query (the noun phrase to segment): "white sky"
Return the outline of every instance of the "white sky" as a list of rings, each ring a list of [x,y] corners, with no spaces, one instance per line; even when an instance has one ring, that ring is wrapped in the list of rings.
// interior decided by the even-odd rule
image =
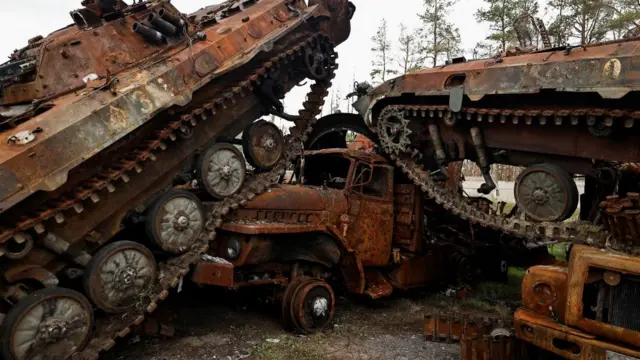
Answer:
[[[420,25],[417,14],[422,11],[422,0],[351,0],[358,8],[352,23],[352,32],[350,38],[338,48],[340,66],[333,89],[339,89],[343,98],[350,91],[354,76],[357,81],[369,80],[372,59],[371,50],[371,37],[375,32],[383,17],[387,20],[391,39],[395,42],[399,35],[399,24],[404,23],[409,29]],[[0,0],[0,34],[3,34],[0,43],[0,64],[14,49],[26,46],[27,40],[37,35],[45,35],[72,22],[68,12],[80,7],[80,0]],[[462,49],[472,49],[478,41],[483,41],[487,34],[487,26],[476,22],[473,15],[483,1],[477,0],[460,0],[448,18],[460,28],[463,43]],[[217,0],[172,0],[173,4],[184,13],[192,12],[204,6],[221,2]],[[298,88],[291,92],[285,102],[288,111],[296,114],[308,89]],[[343,110],[347,110],[347,101],[341,104]]]

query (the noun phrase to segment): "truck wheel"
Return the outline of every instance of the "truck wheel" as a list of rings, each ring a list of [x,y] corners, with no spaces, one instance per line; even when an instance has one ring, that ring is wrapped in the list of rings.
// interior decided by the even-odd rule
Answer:
[[[241,152],[234,145],[227,143],[218,143],[207,150],[199,157],[196,168],[197,179],[207,192],[217,200],[221,200],[235,194],[241,189],[245,179],[246,171],[246,165]]]
[[[247,160],[253,167],[264,171],[268,171],[275,167],[284,156],[285,146],[284,136],[278,127],[272,123],[262,120],[260,120],[248,126],[243,133],[243,150]]]
[[[289,284],[286,288],[282,298],[282,304],[281,302],[283,320],[285,329],[292,331],[295,329],[293,319],[291,315],[291,306],[293,299],[294,294],[300,285],[307,282],[312,280],[311,278],[304,276],[299,276],[291,282]]]
[[[315,279],[302,282],[298,285],[295,292],[290,306],[291,316],[295,329],[306,334],[311,334],[322,331],[330,324],[333,319],[335,307],[335,298],[334,293],[330,286],[324,281]]]
[[[28,295],[9,311],[0,328],[2,352],[2,358],[8,360],[44,359],[53,356],[62,359],[68,358],[76,352],[82,350],[89,338],[93,325],[93,309],[88,300],[81,294],[73,290],[62,288],[46,288]]]
[[[138,243],[129,241],[118,241],[103,247],[92,259],[84,275],[84,282],[85,292],[97,307],[108,313],[119,313],[127,310],[134,306],[139,300],[141,293],[154,283],[157,273],[156,262],[151,252],[144,246]]]

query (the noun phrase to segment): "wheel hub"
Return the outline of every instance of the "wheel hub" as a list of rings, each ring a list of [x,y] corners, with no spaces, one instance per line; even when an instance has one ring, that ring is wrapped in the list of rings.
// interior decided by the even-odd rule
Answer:
[[[126,289],[132,286],[137,275],[137,270],[133,267],[127,266],[121,268],[117,270],[116,275],[117,282],[116,285],[121,289]]]
[[[42,322],[39,326],[38,335],[38,339],[44,342],[49,343],[54,343],[65,337],[66,331],[66,324],[63,319],[55,318],[49,318]]]
[[[231,166],[227,165],[224,165],[221,169],[222,176],[226,179],[227,179],[231,176],[232,172],[232,170]]]
[[[316,297],[313,301],[313,315],[317,318],[325,317],[329,309],[328,302],[327,298],[321,297]]]
[[[184,212],[180,212],[175,215],[173,226],[175,230],[179,231],[183,231],[189,227],[190,223],[189,217]]]
[[[267,137],[263,140],[263,144],[262,145],[264,149],[268,151],[272,151],[275,147],[275,140],[271,137]]]
[[[534,202],[539,205],[542,205],[548,202],[549,198],[547,192],[543,189],[539,188],[534,190],[533,195]]]

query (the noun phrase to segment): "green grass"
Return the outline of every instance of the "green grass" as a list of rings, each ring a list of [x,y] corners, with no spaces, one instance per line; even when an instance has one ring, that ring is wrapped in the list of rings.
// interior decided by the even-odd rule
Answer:
[[[329,357],[323,352],[322,347],[317,344],[325,338],[324,334],[316,334],[312,337],[302,339],[290,334],[278,336],[280,343],[273,343],[264,341],[256,347],[253,353],[253,358],[264,360],[284,360],[297,359],[320,360],[325,360]]]

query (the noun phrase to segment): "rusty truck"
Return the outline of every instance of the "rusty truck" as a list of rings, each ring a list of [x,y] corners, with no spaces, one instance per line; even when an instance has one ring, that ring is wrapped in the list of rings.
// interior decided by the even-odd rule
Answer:
[[[303,184],[281,184],[249,202],[225,218],[216,238],[216,243],[196,266],[191,278],[198,284],[219,286],[237,289],[250,286],[273,285],[280,289],[278,298],[281,302],[284,323],[299,331],[310,333],[323,329],[332,321],[336,297],[328,278],[337,273],[347,292],[365,295],[375,299],[390,295],[396,289],[411,289],[439,279],[443,274],[444,258],[423,237],[423,195],[420,189],[398,173],[385,158],[378,154],[342,148],[305,151],[301,180]]]

